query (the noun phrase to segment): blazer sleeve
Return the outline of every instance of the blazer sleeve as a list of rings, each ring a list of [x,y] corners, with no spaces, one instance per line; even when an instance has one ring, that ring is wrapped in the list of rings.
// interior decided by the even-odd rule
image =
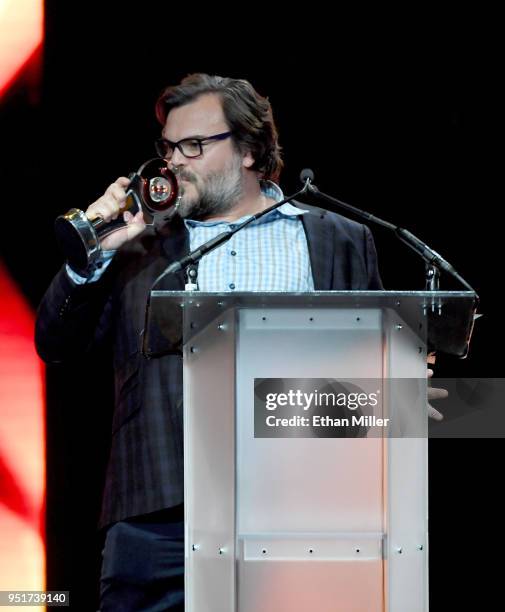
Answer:
[[[95,343],[103,341],[109,332],[112,305],[110,276],[108,269],[104,274],[104,278],[94,283],[79,285],[71,280],[63,267],[53,279],[38,308],[35,329],[35,344],[39,356],[48,363],[60,363],[79,356],[88,351]]]

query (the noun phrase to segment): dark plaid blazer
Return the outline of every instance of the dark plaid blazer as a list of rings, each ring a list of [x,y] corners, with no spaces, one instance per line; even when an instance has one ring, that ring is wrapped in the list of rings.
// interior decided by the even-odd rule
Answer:
[[[39,307],[36,328],[36,346],[41,357],[48,362],[62,362],[78,356],[95,344],[108,339],[112,342],[115,378],[115,408],[113,417],[111,450],[107,471],[100,525],[174,506],[183,501],[182,356],[173,354],[150,360],[143,359],[140,352],[146,300],[153,281],[170,263],[186,254],[189,248],[189,234],[180,220],[157,228],[149,228],[138,238],[121,249],[98,282],[85,285],[74,285],[63,268],[55,277]],[[315,290],[353,290],[382,289],[373,238],[367,227],[331,212],[296,203],[308,212],[302,219],[307,238]],[[184,277],[180,274],[166,278],[157,288],[179,290],[184,289]]]

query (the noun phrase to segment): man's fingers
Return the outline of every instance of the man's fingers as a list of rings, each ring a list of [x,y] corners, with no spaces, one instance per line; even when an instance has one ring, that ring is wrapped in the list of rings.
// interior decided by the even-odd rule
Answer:
[[[129,178],[122,176],[124,177],[120,177],[114,182],[124,188],[128,187],[131,181]]]
[[[436,388],[428,386],[427,389],[427,398],[429,401],[443,399],[447,398],[449,394],[446,389]],[[443,414],[436,410],[428,401],[427,405],[428,413],[429,418],[439,421],[443,420]],[[430,379],[432,378],[434,373],[432,369],[428,368],[427,371],[427,378]]]
[[[112,219],[116,219],[121,211],[125,206],[126,202],[126,189],[131,181],[126,177],[119,177],[116,181],[109,186],[103,195],[86,210],[86,214],[89,219],[93,219],[100,216],[104,221],[108,222]]]
[[[119,213],[119,206],[117,201],[112,194],[103,195],[97,203],[100,211],[99,215],[103,218],[108,221],[112,219],[116,219]]]
[[[145,226],[145,224],[143,216],[143,211],[139,211],[134,215],[129,211],[124,211],[123,216],[124,221],[129,225],[132,224],[137,224],[143,227]]]
[[[442,413],[441,413],[428,403],[427,405],[429,418],[431,418],[437,421],[442,421],[444,417]]]
[[[138,211],[133,218],[133,222],[136,223],[138,223],[144,226],[145,224],[145,223],[142,210]]]
[[[107,195],[111,196],[115,202],[119,204],[120,206],[124,206],[126,198],[126,191],[121,187],[115,183],[109,187],[107,191]]]
[[[427,392],[428,400],[432,400],[443,399],[447,398],[449,394],[447,390],[445,389],[428,387]]]

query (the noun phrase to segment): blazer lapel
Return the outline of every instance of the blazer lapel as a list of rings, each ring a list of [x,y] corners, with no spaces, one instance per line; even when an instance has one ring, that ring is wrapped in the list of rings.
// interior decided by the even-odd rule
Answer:
[[[183,221],[177,218],[157,230],[161,238],[161,249],[163,258],[166,259],[165,267],[174,262],[180,259],[189,253],[189,233],[186,228]],[[186,282],[184,270],[175,274],[167,275],[160,283],[159,289],[176,291],[183,290]]]
[[[333,247],[334,241],[332,224],[325,222],[326,211],[301,204],[296,201],[296,206],[308,211],[302,217],[302,221],[306,234],[309,253],[315,290],[329,290],[332,288],[333,266]]]

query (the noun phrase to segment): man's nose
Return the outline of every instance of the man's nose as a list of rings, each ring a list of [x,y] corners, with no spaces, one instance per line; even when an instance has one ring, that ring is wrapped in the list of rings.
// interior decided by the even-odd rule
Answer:
[[[185,166],[187,162],[187,158],[182,154],[178,147],[175,147],[175,148],[171,157],[170,162],[173,167]]]

